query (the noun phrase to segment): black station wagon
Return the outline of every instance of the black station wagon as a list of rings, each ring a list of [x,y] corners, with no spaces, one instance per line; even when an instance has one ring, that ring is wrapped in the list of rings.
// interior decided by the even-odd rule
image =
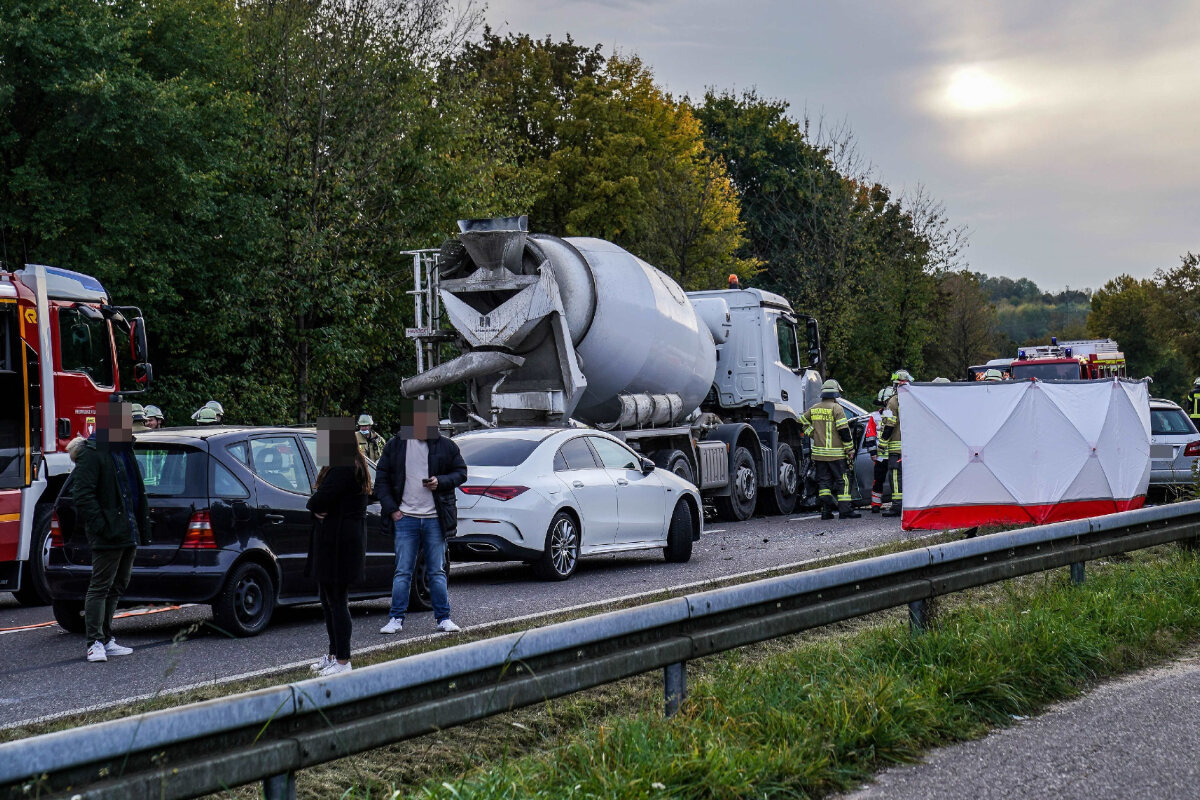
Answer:
[[[195,603],[212,605],[214,626],[235,636],[255,635],[265,628],[277,606],[319,602],[315,578],[305,575],[305,564],[314,523],[305,506],[316,477],[316,431],[309,429],[214,426],[164,429],[136,434],[134,448],[147,490],[153,543],[137,549],[131,581],[122,603]],[[77,526],[69,479],[55,504],[46,569],[56,620],[65,630],[83,632],[82,604],[90,577],[90,552],[82,527]],[[390,596],[394,566],[393,538],[380,527],[378,501],[368,507],[366,581],[352,588],[351,600]],[[428,582],[420,558],[409,607],[416,611],[430,609]]]

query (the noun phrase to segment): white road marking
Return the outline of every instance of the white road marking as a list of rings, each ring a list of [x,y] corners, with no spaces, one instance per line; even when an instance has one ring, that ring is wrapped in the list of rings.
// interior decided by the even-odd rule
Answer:
[[[726,529],[705,529],[703,532],[707,534],[716,533],[721,533],[726,532]]]
[[[789,519],[790,522],[810,520],[819,518],[821,514],[813,514],[811,515]]]
[[[877,549],[879,544],[852,550],[761,569],[753,570],[607,599],[594,601],[564,608],[508,618],[464,628],[464,632],[477,633],[500,627],[583,610],[593,609],[662,594],[700,588],[728,581],[792,569],[831,559],[855,555]],[[305,660],[251,671],[232,676],[199,682],[158,692],[144,694],[81,708],[0,724],[0,729],[44,723],[65,717],[91,713],[157,698],[298,669],[314,663],[315,657]],[[440,638],[455,638],[445,633],[430,633],[425,635],[384,642],[354,650],[351,657],[405,645],[418,644]],[[915,542],[943,535],[948,531],[937,531],[907,540]]]

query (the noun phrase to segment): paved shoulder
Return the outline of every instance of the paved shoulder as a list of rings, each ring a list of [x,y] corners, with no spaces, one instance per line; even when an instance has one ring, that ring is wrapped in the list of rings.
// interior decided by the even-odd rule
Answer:
[[[879,774],[876,782],[850,795],[848,800],[966,798],[981,800],[1021,797],[1053,797],[1068,800],[1136,800],[1140,798],[1191,798],[1200,796],[1200,762],[1196,759],[1197,733],[1200,729],[1200,651],[1167,666],[1109,683],[1079,699],[1055,707],[1045,714],[978,740],[933,751],[925,763],[891,769]]]

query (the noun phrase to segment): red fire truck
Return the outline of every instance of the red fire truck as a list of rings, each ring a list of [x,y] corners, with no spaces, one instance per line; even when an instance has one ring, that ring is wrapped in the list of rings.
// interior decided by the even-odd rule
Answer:
[[[0,271],[0,591],[11,591],[25,605],[50,602],[42,568],[49,539],[51,507],[72,465],[65,447],[75,435],[89,436],[94,429],[97,404],[115,394],[128,395],[145,390],[151,379],[144,320],[138,308],[110,306],[107,293],[95,278],[65,269],[30,264],[17,272]],[[122,372],[129,388],[122,388]]]
[[[1010,366],[1012,380],[1026,380],[1032,378],[1043,380],[1095,380],[1126,376],[1126,361],[1113,339],[1093,340],[1075,340],[1060,342],[1053,337],[1051,345],[1022,348]]]

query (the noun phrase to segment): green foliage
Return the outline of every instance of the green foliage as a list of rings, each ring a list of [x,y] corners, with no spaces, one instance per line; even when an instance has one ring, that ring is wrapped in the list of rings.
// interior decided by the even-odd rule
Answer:
[[[1002,349],[1007,353],[1023,345],[1048,344],[1051,338],[1072,339],[1086,338],[1087,319],[1091,305],[1091,290],[1073,290],[1068,287],[1060,293],[1043,292],[1032,280],[1025,278],[1015,280],[1004,277],[991,277],[975,272],[982,289],[996,309],[996,324],[999,331],[1007,340]]]
[[[1138,280],[1125,274],[1109,281],[1092,295],[1092,304],[1087,326],[1089,334],[1099,337],[1108,336],[1118,341],[1128,361],[1128,371],[1131,376],[1149,375],[1154,378],[1153,394],[1182,401],[1194,378],[1200,374],[1200,335],[1197,331],[1197,322],[1200,318],[1200,257],[1190,252],[1182,256],[1179,267],[1157,270],[1152,278]]]
[[[1086,587],[1071,587],[1062,576],[1010,588],[993,604],[970,604],[944,614],[934,631],[914,638],[903,625],[890,624],[831,639],[797,643],[784,652],[750,663],[736,652],[720,657],[703,679],[692,682],[684,712],[672,720],[662,720],[656,711],[610,719],[539,756],[518,757],[485,766],[465,778],[427,785],[416,795],[425,798],[468,798],[813,797],[850,789],[881,767],[915,760],[928,748],[979,735],[1081,691],[1097,678],[1137,668],[1178,650],[1200,631],[1200,575],[1195,554],[1173,550],[1155,559],[1090,571]]]
[[[937,299],[931,306],[930,313],[937,334],[926,346],[925,360],[931,372],[955,380],[964,378],[968,367],[985,363],[989,359],[1009,353],[1011,349],[1004,337],[998,330],[996,310],[985,293],[977,274],[963,271],[947,272],[940,276]]]

